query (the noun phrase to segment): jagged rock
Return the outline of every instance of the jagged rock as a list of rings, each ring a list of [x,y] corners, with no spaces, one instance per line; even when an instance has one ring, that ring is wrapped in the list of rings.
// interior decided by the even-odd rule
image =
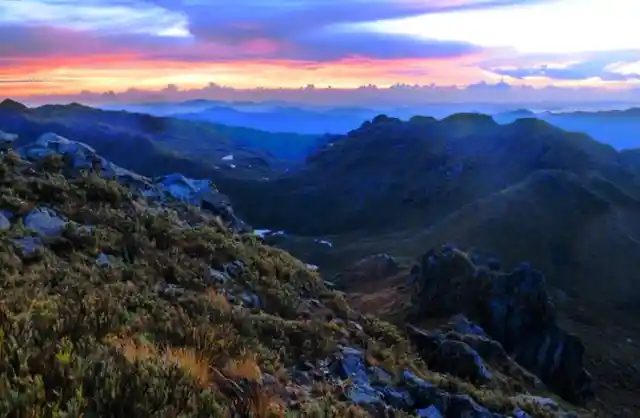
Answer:
[[[446,248],[439,250],[431,250],[422,256],[419,263],[412,269],[413,281],[419,286],[414,296],[418,315],[435,315],[439,316],[463,313],[476,322],[493,338],[502,344],[506,352],[520,364],[535,374],[560,395],[571,402],[582,403],[593,396],[592,379],[583,366],[584,346],[579,338],[559,328],[555,320],[555,311],[547,291],[544,275],[524,264],[511,273],[503,273],[475,267],[466,254],[454,248]]]
[[[503,346],[497,341],[489,337],[482,328],[470,321],[462,315],[455,315],[440,329],[447,337],[461,341],[475,351],[480,357],[485,362],[497,370],[500,370],[521,381],[526,383],[528,387],[539,389],[543,389],[544,385],[538,377],[527,371],[510,357],[506,352]]]

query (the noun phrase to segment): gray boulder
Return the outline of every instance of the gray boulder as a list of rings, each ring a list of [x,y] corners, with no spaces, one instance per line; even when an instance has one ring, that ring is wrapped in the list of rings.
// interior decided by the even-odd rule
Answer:
[[[30,230],[37,233],[41,236],[51,238],[61,236],[67,224],[67,221],[49,209],[45,208],[39,208],[33,210],[24,216],[24,223],[25,227]]]
[[[32,161],[37,161],[51,155],[59,155],[63,156],[68,164],[68,169],[73,172],[84,170],[93,170],[99,173],[102,177],[115,179],[121,183],[144,188],[150,186],[150,180],[144,177],[116,165],[102,157],[90,146],[81,142],[73,141],[53,133],[45,133],[36,140],[22,147],[17,150],[20,155],[25,158]]]
[[[192,205],[200,207],[204,210],[218,216],[233,230],[237,232],[249,232],[253,229],[235,215],[229,198],[218,191],[210,180],[196,179],[190,179],[178,173],[169,174],[155,179],[153,188],[145,191],[145,196],[156,199],[164,200],[169,198],[185,202]]]
[[[0,210],[0,231],[4,231],[10,229],[11,227],[11,222],[10,220],[12,216],[9,212],[4,210]]]

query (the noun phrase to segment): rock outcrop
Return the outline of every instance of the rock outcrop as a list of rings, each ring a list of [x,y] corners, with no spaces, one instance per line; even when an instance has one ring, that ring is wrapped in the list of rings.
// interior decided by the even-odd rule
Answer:
[[[180,174],[173,174],[152,179],[127,170],[102,157],[91,147],[81,142],[70,140],[53,133],[42,134],[36,141],[27,144],[15,150],[21,156],[30,161],[44,161],[51,156],[61,156],[67,175],[74,176],[83,171],[90,171],[95,172],[105,179],[113,179],[132,188],[148,198],[164,202],[169,199],[181,201],[190,205],[196,206],[219,217],[233,230],[239,232],[246,232],[252,230],[249,226],[236,216],[234,212],[228,197],[218,191],[209,179],[190,179]],[[3,134],[14,140],[16,135]]]
[[[592,380],[583,363],[585,347],[578,337],[563,330],[557,325],[554,307],[548,292],[544,275],[527,264],[523,264],[510,274],[476,266],[465,253],[448,245],[441,249],[431,250],[424,254],[412,270],[412,277],[416,287],[414,302],[415,310],[414,317],[417,321],[424,317],[445,316],[462,313],[480,325],[489,336],[499,342],[504,348],[505,352],[521,365],[536,375],[559,395],[572,402],[583,403],[594,396]]]
[[[156,178],[152,188],[146,190],[144,195],[163,200],[169,198],[176,199],[201,208],[217,215],[227,222],[232,229],[238,232],[248,232],[252,230],[247,224],[237,217],[234,211],[229,198],[225,195],[219,192],[211,180],[200,180],[187,178],[180,174],[175,173],[169,175]]]

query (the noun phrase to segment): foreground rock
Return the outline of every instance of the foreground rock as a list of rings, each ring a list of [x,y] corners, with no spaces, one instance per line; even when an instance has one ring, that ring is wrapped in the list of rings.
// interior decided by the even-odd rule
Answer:
[[[413,280],[417,287],[414,300],[416,308],[415,318],[452,315],[462,313],[478,323],[489,336],[501,344],[507,354],[511,356],[521,365],[532,372],[561,396],[572,402],[581,404],[593,397],[593,385],[589,373],[584,369],[583,360],[585,348],[579,338],[559,328],[555,319],[555,311],[548,293],[544,275],[525,264],[509,274],[486,268],[477,268],[465,253],[451,247],[444,247],[439,250],[432,250],[423,255],[419,263],[412,270]]]

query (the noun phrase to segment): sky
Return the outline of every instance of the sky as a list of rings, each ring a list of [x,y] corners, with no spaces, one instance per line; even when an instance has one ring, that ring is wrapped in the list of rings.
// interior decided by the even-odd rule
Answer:
[[[0,0],[0,95],[20,99],[48,100],[76,98],[114,100],[208,98],[279,97],[285,92],[310,95],[329,97],[332,93],[349,91],[367,85],[398,95],[398,90],[385,90],[392,86],[414,86],[402,90],[406,96],[430,98],[447,97],[462,100],[480,100],[487,97],[558,98],[570,96],[578,99],[597,98],[640,98],[640,45],[636,23],[640,16],[640,1],[634,0],[81,0]],[[485,88],[496,83],[506,88]]]

